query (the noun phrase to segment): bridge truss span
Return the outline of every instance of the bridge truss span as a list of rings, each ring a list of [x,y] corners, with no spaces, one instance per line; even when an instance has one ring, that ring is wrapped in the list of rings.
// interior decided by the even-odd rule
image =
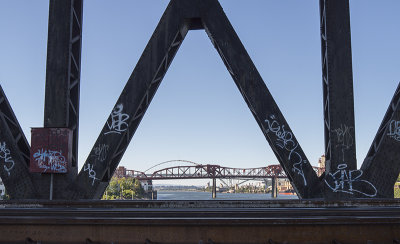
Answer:
[[[270,165],[266,167],[252,168],[234,168],[217,165],[208,164],[204,165],[198,164],[200,165],[180,166],[170,167],[155,171],[151,174],[147,175],[143,172],[132,170],[127,170],[126,175],[130,177],[138,178],[140,180],[155,180],[178,179],[194,179],[217,178],[221,179],[224,178],[253,179],[280,178],[288,178],[284,171],[280,165]],[[320,168],[314,167],[315,172],[320,172]]]

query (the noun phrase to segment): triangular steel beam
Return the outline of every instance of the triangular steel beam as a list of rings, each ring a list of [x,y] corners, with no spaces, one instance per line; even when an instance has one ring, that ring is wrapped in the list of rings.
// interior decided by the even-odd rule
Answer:
[[[83,167],[74,183],[65,192],[65,198],[72,199],[97,199],[101,197],[111,178],[166,72],[188,31],[192,29],[205,29],[249,107],[262,131],[297,192],[300,198],[310,198],[321,197],[322,192],[321,183],[265,84],[217,0],[171,0],[158,25],[112,111]]]

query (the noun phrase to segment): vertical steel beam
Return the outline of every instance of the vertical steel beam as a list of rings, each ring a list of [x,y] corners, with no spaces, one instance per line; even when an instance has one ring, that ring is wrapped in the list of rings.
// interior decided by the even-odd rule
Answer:
[[[76,177],[77,171],[78,137],[80,81],[81,59],[82,23],[83,0],[50,0],[48,40],[45,101],[44,122],[44,127],[63,127],[73,130],[72,166],[71,171],[66,175],[57,175],[55,178],[55,192],[57,193]],[[49,176],[42,175],[42,183],[49,181]],[[44,197],[48,194],[46,190],[40,194]],[[55,194],[56,199],[58,194]]]
[[[357,169],[355,141],[354,109],[353,88],[352,63],[350,23],[349,0],[320,0],[322,59],[323,97],[325,145],[326,169],[326,174],[337,172],[341,167],[348,171]],[[327,187],[327,193],[332,192]]]
[[[12,199],[33,199],[37,196],[28,170],[30,157],[30,147],[6,97],[1,86],[0,87],[0,175],[3,181],[8,194],[9,194]]]
[[[212,199],[215,199],[217,196],[216,183],[217,185],[216,181],[216,178],[212,178]]]
[[[218,1],[212,0],[203,0],[206,6],[203,10],[203,23],[206,31],[242,95],[249,108],[265,136],[268,142],[300,198],[310,198],[321,197],[321,183],[280,110],[240,40],[222,9]]]
[[[271,180],[271,198],[277,198],[278,194],[278,178],[276,177],[272,177]]]
[[[390,103],[387,111],[379,128],[361,168],[361,172],[364,174],[363,179],[369,184],[363,184],[364,188],[367,187],[371,188],[371,184],[375,189],[375,193],[374,197],[381,198],[393,198],[394,190],[394,185],[400,172],[400,82]],[[364,189],[365,193],[368,189]]]

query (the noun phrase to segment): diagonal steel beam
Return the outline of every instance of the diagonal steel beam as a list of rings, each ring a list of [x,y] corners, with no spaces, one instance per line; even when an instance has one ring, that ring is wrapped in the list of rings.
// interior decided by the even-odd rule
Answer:
[[[91,152],[77,178],[74,183],[70,186],[65,194],[69,198],[79,199],[86,198],[100,198],[108,184],[126,149],[139,124],[177,51],[188,31],[195,23],[189,19],[185,20],[183,13],[188,17],[198,14],[193,13],[190,3],[194,1],[177,1],[173,0],[169,4],[152,36],[121,94],[115,106],[101,132]],[[99,152],[102,152],[103,157],[99,157]],[[177,2],[180,2],[179,7]]]
[[[393,187],[400,172],[400,82],[390,103],[387,111],[380,126],[364,161],[361,168],[361,172],[363,172],[363,179],[369,182],[376,190],[376,198],[393,198],[394,191]],[[364,184],[366,188],[368,186]]]
[[[0,162],[0,175],[8,193],[12,199],[35,199],[37,195],[28,170],[30,157],[30,147],[11,107],[0,84]]]
[[[276,156],[297,192],[299,197],[306,198],[321,197],[320,181],[317,176],[298,142],[280,110],[244,47],[218,2],[214,0],[204,0],[207,4],[207,9],[203,10],[203,21],[206,31],[242,95],[257,122]]]
[[[325,140],[326,174],[332,173],[345,166],[346,170],[357,170],[355,138],[354,111],[353,86],[352,63],[350,23],[349,0],[320,0],[321,36],[321,40],[323,92],[324,126]],[[327,194],[332,193],[328,187]]]
[[[47,58],[46,83],[44,119],[44,127],[60,127],[72,129],[73,133],[73,138],[72,161],[67,175],[55,175],[54,191],[55,193],[54,198],[58,198],[58,194],[64,188],[77,176],[78,135],[79,115],[80,81],[81,59],[82,25],[83,0],[50,0],[49,17],[48,41]],[[50,179],[48,175],[42,175],[38,180],[43,184],[48,184]],[[44,189],[40,191],[41,198],[48,198],[48,189]]]

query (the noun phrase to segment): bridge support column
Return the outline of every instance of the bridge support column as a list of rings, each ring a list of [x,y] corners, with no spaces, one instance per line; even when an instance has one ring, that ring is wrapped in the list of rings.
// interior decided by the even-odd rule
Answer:
[[[216,178],[213,178],[212,191],[212,198],[215,199],[216,197]]]
[[[277,177],[273,177],[271,180],[272,182],[271,197],[273,198],[277,198],[278,193],[277,184],[278,186],[277,182],[278,183],[277,181]]]

